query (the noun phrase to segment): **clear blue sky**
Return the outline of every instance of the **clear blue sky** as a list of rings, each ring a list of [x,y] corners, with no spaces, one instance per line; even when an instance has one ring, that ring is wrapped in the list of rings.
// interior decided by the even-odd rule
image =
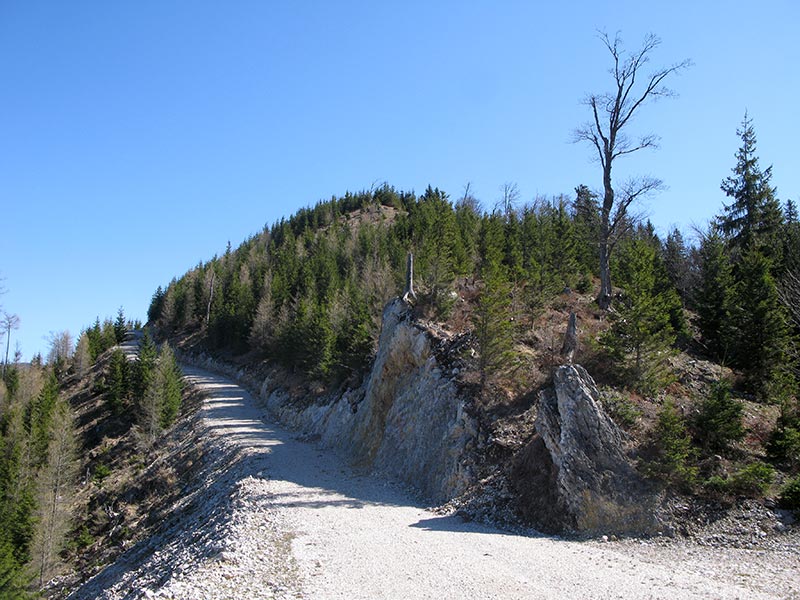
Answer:
[[[8,291],[0,300],[5,310],[20,315],[21,327],[11,339],[20,341],[25,358],[45,349],[47,333],[67,329],[73,333],[123,306],[128,317],[144,319],[154,289],[189,269],[300,207],[386,181],[400,189],[422,191],[430,183],[458,197],[467,181],[485,206],[493,205],[504,182],[517,182],[524,200],[567,193],[580,183],[601,188],[599,169],[588,146],[570,144],[571,131],[588,117],[582,96],[608,89],[609,57],[595,30],[619,31],[631,50],[652,30],[664,41],[652,58],[655,66],[690,58],[696,66],[669,82],[679,97],[647,106],[634,128],[661,135],[661,148],[619,163],[615,176],[640,173],[661,177],[669,188],[645,206],[659,230],[704,223],[722,207],[720,181],[730,173],[739,141],[735,133],[746,109],[754,120],[762,166],[772,165],[780,199],[800,199],[800,109],[799,3],[791,0],[754,2],[455,2],[200,2],[79,2],[10,0],[0,3],[0,200],[4,227],[0,237],[0,271]]]

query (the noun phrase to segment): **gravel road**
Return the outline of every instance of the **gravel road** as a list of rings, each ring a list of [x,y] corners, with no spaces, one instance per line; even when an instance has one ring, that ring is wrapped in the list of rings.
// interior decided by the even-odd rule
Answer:
[[[517,535],[427,510],[399,487],[350,466],[332,453],[269,422],[246,391],[223,377],[191,367],[183,367],[189,382],[205,391],[203,418],[205,435],[216,436],[212,445],[236,451],[240,458],[217,473],[224,483],[210,486],[203,509],[187,518],[194,523],[189,535],[184,525],[152,542],[158,548],[141,559],[123,561],[94,583],[73,597],[136,598],[269,598],[352,599],[608,598],[800,598],[800,555],[791,552],[771,553],[630,541],[605,543],[567,541],[554,537]]]

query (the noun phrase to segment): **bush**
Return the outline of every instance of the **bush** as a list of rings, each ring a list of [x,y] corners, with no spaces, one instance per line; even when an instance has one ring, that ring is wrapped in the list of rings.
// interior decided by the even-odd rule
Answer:
[[[100,487],[102,487],[103,481],[111,474],[112,470],[108,465],[102,464],[98,464],[94,469],[93,475],[93,479],[96,484]]]
[[[601,396],[603,407],[617,424],[627,429],[635,426],[641,416],[641,412],[638,408],[626,395],[613,391],[604,391]]]
[[[695,452],[685,426],[684,420],[671,400],[666,400],[659,412],[656,424],[651,434],[651,444],[655,457],[645,465],[645,470],[649,475],[660,479],[669,485],[681,488],[688,488],[696,481],[698,468],[691,464],[695,456]]]
[[[704,400],[700,407],[700,411],[695,420],[697,439],[704,447],[713,452],[724,452],[729,450],[731,444],[743,439],[745,432],[742,422],[743,405],[731,397],[731,387],[728,381],[723,380],[716,383],[712,388],[711,395]]]
[[[782,403],[780,417],[767,445],[767,451],[770,458],[794,470],[800,467],[800,408],[796,400],[792,401],[786,400]]]
[[[788,482],[783,488],[779,497],[780,505],[784,508],[797,511],[800,511],[800,476],[798,476]]]
[[[716,476],[711,478],[706,482],[706,486],[719,492],[739,496],[760,497],[766,494],[774,478],[774,469],[768,465],[760,462],[754,462],[740,469],[727,479]]]

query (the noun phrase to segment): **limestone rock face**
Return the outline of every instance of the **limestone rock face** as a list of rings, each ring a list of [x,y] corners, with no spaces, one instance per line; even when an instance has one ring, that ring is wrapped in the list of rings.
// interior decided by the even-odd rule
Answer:
[[[541,392],[535,427],[537,433],[523,457],[517,470],[537,483],[526,488],[528,516],[548,530],[570,530],[581,533],[643,533],[657,529],[654,511],[657,498],[654,491],[635,470],[623,451],[621,432],[602,408],[594,381],[581,365],[564,365],[555,370],[552,388]]]
[[[476,442],[477,430],[474,420],[464,412],[464,404],[453,381],[444,374],[432,352],[428,335],[412,323],[409,307],[399,298],[385,306],[378,350],[371,372],[360,387],[322,404],[298,408],[280,391],[266,393],[267,385],[262,385],[262,396],[270,410],[282,421],[307,433],[318,435],[325,445],[342,450],[358,464],[385,472],[404,481],[435,502],[446,501],[463,492],[473,479],[463,462],[466,451]]]

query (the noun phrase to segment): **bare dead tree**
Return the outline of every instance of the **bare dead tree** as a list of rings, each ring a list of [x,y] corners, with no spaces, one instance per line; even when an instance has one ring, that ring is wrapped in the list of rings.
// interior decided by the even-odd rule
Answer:
[[[7,346],[5,354],[5,359],[3,365],[2,374],[4,378],[5,376],[8,363],[8,358],[10,347],[11,331],[19,328],[20,320],[17,314],[4,313],[0,322],[0,333],[6,335]]]
[[[404,302],[409,303],[412,297],[415,301],[417,297],[413,288],[413,253],[408,254],[407,262],[406,285],[404,294],[402,298]]]
[[[568,322],[568,324],[560,354],[567,364],[572,364],[576,352],[578,347],[577,316],[575,312],[570,312]]]
[[[515,211],[521,195],[517,184],[512,182],[505,182],[500,189],[502,196],[495,205],[495,210],[499,210],[507,219]]]
[[[595,148],[603,173],[603,197],[599,243],[601,289],[597,300],[601,308],[606,309],[611,305],[610,257],[614,244],[614,240],[619,238],[620,227],[627,222],[628,209],[633,202],[645,195],[661,188],[661,181],[648,177],[631,180],[621,189],[617,197],[612,181],[612,168],[617,158],[648,148],[657,148],[658,138],[655,134],[645,134],[633,140],[627,133],[633,118],[648,101],[675,95],[663,84],[667,77],[690,66],[688,59],[670,66],[659,68],[643,78],[642,72],[649,61],[650,55],[660,44],[660,39],[652,34],[647,35],[640,49],[631,53],[624,52],[619,34],[612,39],[605,33],[600,33],[600,39],[612,56],[613,66],[609,71],[614,81],[611,92],[588,95],[584,101],[591,111],[591,119],[575,131],[574,141],[587,141]]]

